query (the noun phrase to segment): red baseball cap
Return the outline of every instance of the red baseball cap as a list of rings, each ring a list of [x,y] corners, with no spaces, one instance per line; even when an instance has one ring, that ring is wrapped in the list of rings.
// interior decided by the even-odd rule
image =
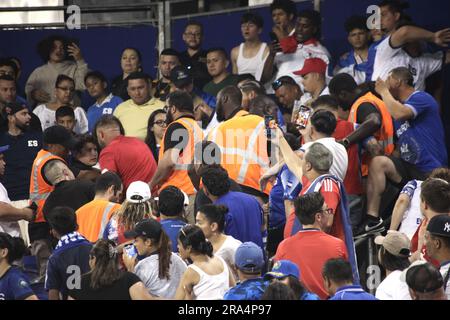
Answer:
[[[313,72],[325,74],[326,73],[327,65],[322,59],[318,58],[312,58],[305,60],[305,61],[302,69],[294,72],[292,72],[296,75],[303,76],[305,75]]]

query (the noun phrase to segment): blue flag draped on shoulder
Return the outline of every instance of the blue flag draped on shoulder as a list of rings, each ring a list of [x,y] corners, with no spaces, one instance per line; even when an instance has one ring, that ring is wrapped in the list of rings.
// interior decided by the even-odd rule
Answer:
[[[346,192],[342,181],[338,178],[333,175],[327,174],[316,178],[305,193],[319,192],[322,186],[322,182],[326,179],[330,179],[337,183],[339,187],[340,199],[340,210],[343,228],[344,228],[345,243],[347,250],[350,264],[352,265],[353,278],[355,285],[360,283],[356,253],[353,237],[349,214],[349,206]],[[291,235],[297,234],[296,233],[303,228],[298,219],[295,219],[291,232]]]

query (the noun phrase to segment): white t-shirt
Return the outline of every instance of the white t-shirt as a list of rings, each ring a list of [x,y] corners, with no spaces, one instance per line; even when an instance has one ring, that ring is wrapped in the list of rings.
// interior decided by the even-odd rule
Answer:
[[[409,293],[408,287],[405,281],[401,281],[400,277],[403,271],[397,270],[391,273],[381,282],[376,291],[375,295],[377,299],[384,300],[411,300],[411,297]]]
[[[13,237],[20,237],[20,227],[18,223],[19,222],[13,221],[15,222],[0,222],[0,232],[4,232],[7,233]],[[8,195],[7,191],[4,186],[0,182],[0,202],[2,202],[10,204],[11,202]]]
[[[274,65],[278,70],[273,78],[266,86],[267,93],[270,94],[274,93],[272,86],[271,87],[272,82],[283,76],[290,76],[300,85],[303,91],[303,87],[301,83],[302,77],[294,74],[293,72],[303,69],[304,62],[306,59],[313,58],[320,58],[328,65],[330,61],[331,56],[327,49],[319,42],[313,42],[305,45],[303,44],[298,44],[296,52],[286,54],[282,52],[278,52],[275,57],[274,61]]]
[[[49,109],[45,104],[41,104],[34,109],[33,112],[36,116],[38,116],[41,122],[42,130],[44,130],[49,127],[56,125],[56,121],[55,116],[56,111]],[[80,107],[76,107],[74,110],[75,118],[77,122],[73,131],[77,134],[83,134],[88,132],[88,120],[85,111]]]
[[[410,205],[404,214],[399,231],[407,235],[410,240],[413,237],[423,219],[423,216],[421,212],[420,205],[421,200],[420,199],[421,187],[422,181],[418,180],[410,180],[404,187],[401,192],[401,194],[405,194],[409,196],[410,201]]]
[[[390,71],[395,68],[400,67],[406,67],[413,73],[415,89],[421,91],[425,91],[425,81],[427,77],[442,68],[443,58],[443,52],[438,52],[433,54],[429,53],[425,53],[418,57],[414,58],[407,54],[407,52],[401,48],[392,48],[390,42],[390,36],[384,39],[378,46],[374,62],[374,67],[372,77],[372,81],[375,81],[379,78],[386,80]]]
[[[225,260],[230,267],[234,264],[234,258],[237,248],[243,243],[233,237],[228,235],[226,239],[220,248],[216,251],[215,255],[220,257]]]
[[[137,263],[134,273],[141,279],[150,294],[156,296],[170,299],[175,297],[175,294],[182,276],[187,268],[186,264],[177,254],[171,253],[170,265],[169,270],[170,280],[159,278],[159,254],[154,254],[145,258]]]
[[[440,267],[440,272],[444,280],[448,272],[450,272],[450,262],[448,262],[446,263]],[[448,300],[450,300],[450,278],[447,283],[447,284],[445,292],[446,295]]]
[[[320,143],[324,145],[332,154],[333,158],[333,163],[330,169],[330,173],[341,179],[343,181],[345,178],[348,166],[348,155],[346,150],[344,146],[336,142],[335,138],[329,137],[331,138],[324,138],[311,142],[309,142],[303,145],[300,150],[306,153],[313,143]]]

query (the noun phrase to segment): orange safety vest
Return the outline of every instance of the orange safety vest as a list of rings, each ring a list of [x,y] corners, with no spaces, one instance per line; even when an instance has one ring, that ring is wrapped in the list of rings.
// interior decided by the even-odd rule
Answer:
[[[188,166],[191,164],[194,157],[194,150],[195,144],[203,140],[203,132],[201,128],[194,119],[184,117],[176,120],[171,123],[180,123],[188,132],[188,142],[186,147],[182,150],[172,173],[160,187],[160,191],[170,185],[177,187],[188,195],[195,194],[195,189],[188,175]],[[159,159],[161,160],[165,151],[163,143],[159,152]],[[162,141],[165,141],[165,133],[163,139]]]
[[[38,153],[33,163],[31,173],[29,194],[30,192],[30,201],[36,203],[38,207],[37,210],[37,214],[35,222],[46,222],[43,213],[43,208],[46,200],[50,194],[54,190],[54,186],[49,184],[44,178],[42,174],[42,170],[46,163],[47,163],[51,160],[59,160],[66,163],[61,157],[55,155],[48,151],[41,149]]]
[[[105,228],[111,217],[122,205],[116,203],[110,202],[106,200],[93,200],[80,208],[76,211],[76,215],[78,227],[78,232],[84,236],[89,242],[94,242],[103,237],[103,233]]]
[[[269,168],[270,161],[267,152],[267,139],[265,131],[265,122],[263,118],[259,116],[249,114],[247,111],[241,110],[232,118],[222,123],[208,135],[208,140],[215,142],[220,148],[222,153],[221,164],[223,168],[227,170],[229,177],[242,185],[250,187],[260,191],[259,181],[264,172]],[[272,186],[269,183],[263,193],[269,194]]]
[[[348,121],[353,123],[357,123],[357,112],[359,107],[364,103],[369,103],[373,105],[377,108],[381,115],[381,125],[380,129],[375,132],[374,136],[377,141],[381,144],[384,150],[385,155],[391,155],[395,148],[394,141],[394,129],[392,117],[386,107],[384,102],[376,96],[370,92],[369,92],[357,99],[352,106],[349,116]],[[364,153],[362,157],[362,166],[361,170],[363,176],[367,176],[368,172],[368,166],[370,162],[370,159],[367,153]]]

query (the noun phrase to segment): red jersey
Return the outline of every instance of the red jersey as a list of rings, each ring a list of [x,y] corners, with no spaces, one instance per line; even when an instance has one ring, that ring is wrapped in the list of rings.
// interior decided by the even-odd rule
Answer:
[[[333,209],[333,213],[334,217],[332,226],[329,234],[342,240],[345,241],[345,237],[340,207],[340,195],[339,188],[338,184],[334,181],[330,179],[324,179],[320,188],[320,192],[324,198],[325,202],[329,208]],[[291,234],[295,219],[297,219],[295,212],[292,212],[287,219],[284,231],[284,237],[285,239],[291,236]],[[308,190],[311,184],[311,182],[305,177],[303,177],[303,188],[299,195],[305,194]]]
[[[152,153],[147,145],[142,141],[133,137],[118,136],[107,146],[101,151],[99,159],[100,166],[102,170],[106,169],[115,172],[121,177],[125,191],[132,182],[137,181],[150,182],[157,168],[157,166]]]
[[[279,245],[274,260],[289,260],[297,264],[301,272],[301,280],[309,291],[317,294],[321,299],[325,299],[329,296],[324,288],[322,274],[322,270],[325,263],[332,258],[342,258],[347,260],[348,256],[345,243],[341,240],[316,229],[306,229],[300,231],[291,237],[282,241]]]
[[[347,194],[352,195],[361,195],[363,191],[361,173],[360,169],[361,167],[358,150],[358,144],[353,144],[347,149],[348,159],[348,167],[344,181],[343,180],[344,184]],[[354,124],[348,121],[338,119],[335,131],[333,137],[338,141],[344,139],[354,131]]]

